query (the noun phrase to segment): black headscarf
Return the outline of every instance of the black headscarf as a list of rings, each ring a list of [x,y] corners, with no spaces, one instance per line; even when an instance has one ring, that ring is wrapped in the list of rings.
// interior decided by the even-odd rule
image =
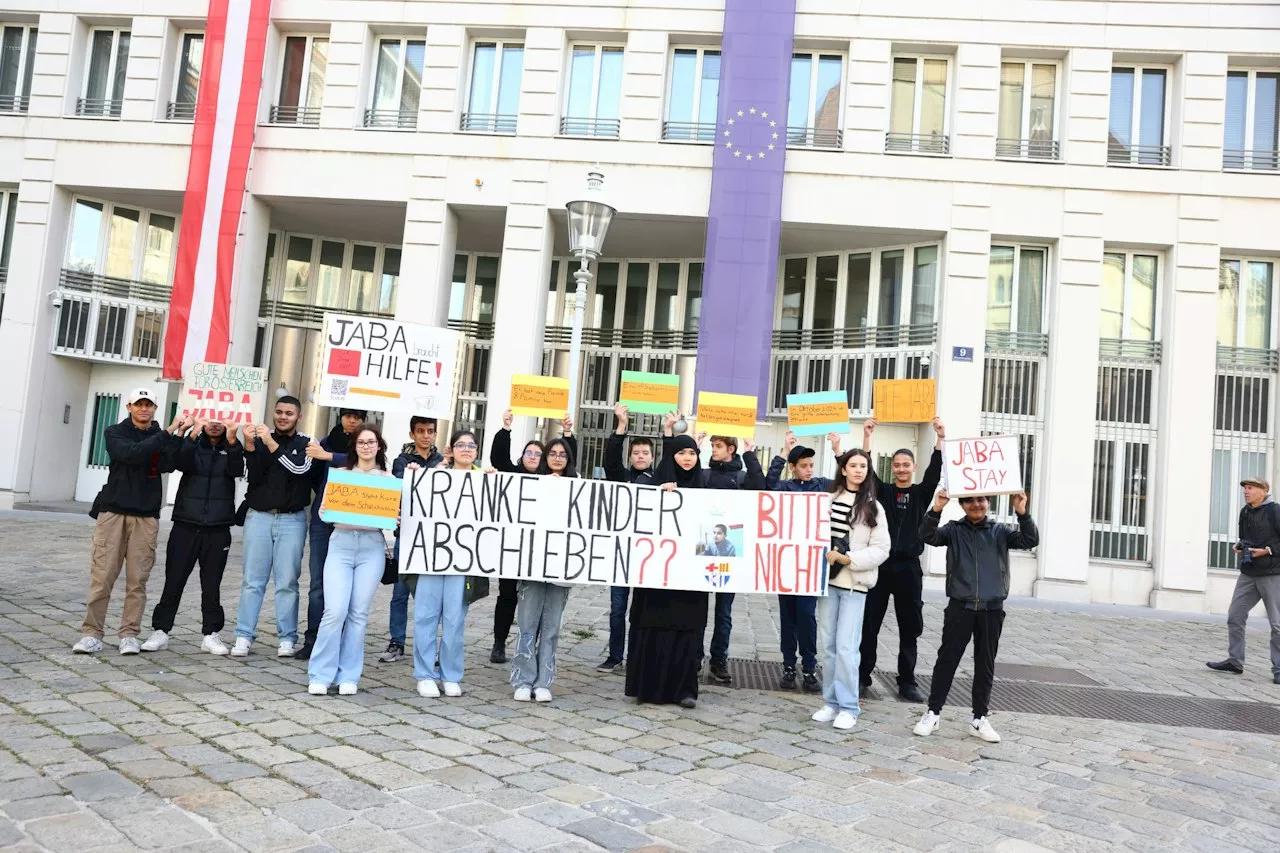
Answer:
[[[664,441],[663,452],[656,478],[656,484],[674,482],[679,488],[701,488],[702,467],[700,457],[693,467],[687,471],[674,462],[676,454],[684,450],[698,451],[697,443],[689,435],[681,435]]]

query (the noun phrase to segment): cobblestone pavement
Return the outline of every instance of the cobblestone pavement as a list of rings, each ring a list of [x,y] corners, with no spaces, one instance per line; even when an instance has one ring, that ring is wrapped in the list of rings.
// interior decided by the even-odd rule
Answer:
[[[378,593],[368,642],[369,662],[357,697],[309,697],[303,663],[275,659],[271,603],[263,609],[265,634],[246,661],[199,653],[198,588],[193,577],[169,651],[121,658],[111,644],[98,656],[71,655],[83,613],[91,524],[85,517],[0,514],[0,848],[18,851],[301,851],[707,851],[1080,851],[1172,849],[1276,851],[1280,846],[1280,736],[1006,713],[992,716],[1005,741],[992,746],[966,735],[963,704],[946,709],[942,730],[926,741],[910,734],[921,707],[884,699],[867,702],[855,731],[845,734],[807,720],[816,703],[806,696],[707,687],[696,711],[633,705],[623,698],[621,677],[594,673],[607,632],[607,595],[601,590],[575,590],[566,613],[556,700],[548,706],[512,703],[505,668],[487,663],[492,598],[474,605],[468,621],[466,695],[454,700],[418,698],[409,663],[378,664],[373,656],[385,643],[387,591]],[[1267,634],[1256,620],[1249,633],[1249,668],[1242,678],[1211,673],[1202,662],[1225,653],[1222,620],[1019,603],[1010,608],[1001,661],[1071,667],[1116,688],[1280,703],[1265,667]],[[767,596],[740,596],[731,655],[776,659],[776,609]],[[941,620],[940,603],[927,604],[920,670],[931,666]],[[238,536],[222,595],[232,618],[239,584]],[[882,638],[881,659],[892,661],[896,640],[891,616]],[[123,578],[113,598],[108,633],[118,624]],[[148,616],[163,582],[159,565],[151,578]]]

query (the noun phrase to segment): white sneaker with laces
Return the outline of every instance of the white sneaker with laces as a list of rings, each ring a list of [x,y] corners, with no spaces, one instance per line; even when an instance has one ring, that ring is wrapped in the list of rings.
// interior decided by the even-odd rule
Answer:
[[[100,639],[95,637],[86,635],[73,645],[72,649],[73,653],[82,654],[90,654],[102,651],[104,645]]]
[[[990,743],[1000,743],[1001,737],[990,724],[985,716],[980,718],[974,718],[971,722],[971,726],[970,733]]]
[[[120,639],[118,649],[120,655],[132,655],[141,653],[141,644],[137,638],[132,637],[125,637]]]
[[[419,680],[417,684],[419,695],[425,698],[439,698],[441,694],[438,686],[435,680],[431,679]]]
[[[837,709],[825,705],[811,716],[812,720],[819,723],[831,723],[837,716]]]
[[[455,682],[446,682],[443,683],[443,692],[446,697],[458,697],[462,695],[462,690],[459,684]]]
[[[940,715],[927,710],[920,720],[915,726],[913,730],[914,734],[918,736],[928,736],[934,732],[940,725]]]
[[[247,638],[237,637],[234,645],[229,654],[234,657],[247,657],[249,653],[252,641]]]
[[[141,646],[141,650],[149,652],[161,650],[167,647],[169,640],[169,635],[164,630],[155,630],[152,634]]]
[[[280,657],[293,657],[297,651],[294,643],[288,640],[279,642],[277,656]]]
[[[531,700],[532,696],[531,688],[524,686],[516,688],[513,696],[514,701],[523,702],[527,702]]]
[[[357,684],[352,682],[344,682],[339,685],[338,694],[344,696],[356,695],[358,690]]]
[[[214,655],[227,655],[230,651],[217,632],[205,636],[200,647]]]
[[[534,690],[534,701],[544,703],[552,701],[553,696],[550,690],[551,689],[539,687]]]
[[[841,730],[848,730],[854,728],[856,721],[856,717],[852,714],[846,711],[842,711],[838,713],[833,722],[833,728]]]
[[[308,693],[311,695],[326,695],[328,690],[328,685],[317,682],[313,682],[308,685]]]

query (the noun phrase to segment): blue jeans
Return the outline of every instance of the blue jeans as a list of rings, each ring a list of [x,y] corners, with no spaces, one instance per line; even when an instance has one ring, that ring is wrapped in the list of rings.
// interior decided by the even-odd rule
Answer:
[[[723,662],[727,660],[732,624],[732,610],[735,594],[731,593],[715,593],[714,625],[710,649],[710,658],[712,663]]]
[[[810,596],[779,595],[780,633],[780,647],[783,657],[784,666],[795,669],[798,649],[803,672],[814,672],[816,668],[817,638],[817,624],[816,611],[818,599]]]
[[[458,683],[464,675],[464,655],[463,634],[466,610],[465,601],[466,576],[458,574],[446,575],[425,575],[418,578],[414,609],[415,640],[413,650],[415,680],[427,679]],[[442,622],[443,628],[438,641],[437,632]],[[439,668],[434,664],[438,654]]]
[[[358,683],[364,664],[365,633],[370,607],[381,580],[385,559],[385,541],[380,531],[335,530],[330,540],[323,581],[325,606],[308,666],[308,675],[310,683]]]
[[[401,580],[397,579],[393,586],[389,610],[389,627],[390,641],[402,647],[406,645],[408,610],[408,602],[410,595],[408,586]],[[397,537],[395,541],[394,557],[398,563],[400,541]]]
[[[867,594],[829,586],[828,595],[820,600],[819,610],[824,658],[823,697],[828,707],[858,716],[860,712],[859,697],[859,670],[860,646]]]
[[[333,526],[312,517],[309,523],[309,584],[307,614],[307,625],[304,640],[308,642],[314,642],[325,608],[324,582],[326,559],[328,553],[330,538],[333,532]]]
[[[609,658],[620,661],[625,659],[626,622],[628,601],[630,588],[626,586],[611,586],[610,591],[610,629],[608,653]]]
[[[562,619],[570,588],[549,583],[524,581],[519,584],[516,618],[518,635],[510,682],[514,687],[549,688],[554,681],[556,669],[556,655]]]
[[[267,583],[274,574],[275,588],[274,599],[278,641],[297,642],[298,584],[307,529],[307,513],[303,511],[287,514],[273,514],[249,509],[244,526],[242,587],[237,614],[236,637],[254,640]]]

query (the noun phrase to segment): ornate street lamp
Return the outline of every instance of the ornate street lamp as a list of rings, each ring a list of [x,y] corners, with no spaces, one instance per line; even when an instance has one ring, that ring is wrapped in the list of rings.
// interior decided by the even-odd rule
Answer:
[[[597,166],[588,171],[586,191],[579,199],[567,202],[570,250],[580,261],[580,267],[573,272],[576,285],[573,321],[571,336],[569,373],[570,385],[569,411],[576,421],[579,397],[582,339],[587,292],[592,276],[589,264],[600,257],[602,246],[616,209],[605,201],[602,188],[603,175]]]

